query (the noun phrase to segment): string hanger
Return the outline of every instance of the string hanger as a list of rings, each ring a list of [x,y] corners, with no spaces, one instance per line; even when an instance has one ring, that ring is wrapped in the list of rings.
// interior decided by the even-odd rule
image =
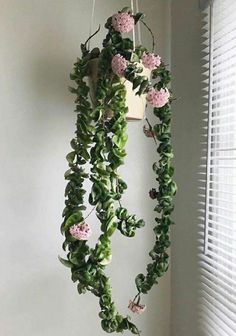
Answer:
[[[138,21],[137,25],[137,29],[138,35],[137,33],[138,37],[138,44],[140,45],[142,44],[141,31],[140,21]],[[140,12],[139,11],[139,0],[136,0],[136,13]]]
[[[133,38],[134,50],[136,46],[136,45],[140,45],[142,44],[141,37],[141,30],[140,23],[139,20],[132,32]],[[138,13],[139,11],[139,0],[131,0],[130,6],[133,14]],[[137,41],[136,38],[136,29],[137,31]]]
[[[95,10],[96,0],[92,0],[92,7],[91,16],[90,23],[89,36],[93,35],[92,34],[93,29],[94,17]],[[90,51],[90,44],[91,40],[89,40],[88,43],[88,48]]]

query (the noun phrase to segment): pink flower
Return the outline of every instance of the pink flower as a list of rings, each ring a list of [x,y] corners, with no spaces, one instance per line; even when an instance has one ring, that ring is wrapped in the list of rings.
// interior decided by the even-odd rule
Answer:
[[[122,33],[127,33],[134,29],[134,18],[130,15],[127,13],[117,13],[112,16],[112,25],[115,31]]]
[[[144,312],[146,308],[146,305],[142,305],[134,302],[135,301],[130,300],[129,303],[128,308],[134,313],[140,314]]]
[[[158,108],[162,107],[167,104],[169,100],[170,94],[168,90],[169,89],[163,89],[157,90],[153,88],[152,88],[148,91],[147,96],[147,100],[153,107],[157,107]]]
[[[119,54],[116,54],[112,59],[111,65],[112,69],[113,72],[117,75],[121,77],[124,75],[125,70],[127,67],[127,61],[124,57]]]
[[[84,223],[75,224],[72,226],[71,226],[69,230],[71,235],[76,239],[79,240],[86,240],[91,236],[92,232],[91,228],[90,227],[87,223],[83,222]]]
[[[158,55],[153,54],[155,53],[148,53],[144,52],[141,59],[144,66],[144,67],[149,69],[152,70],[159,66],[161,63],[161,57]]]

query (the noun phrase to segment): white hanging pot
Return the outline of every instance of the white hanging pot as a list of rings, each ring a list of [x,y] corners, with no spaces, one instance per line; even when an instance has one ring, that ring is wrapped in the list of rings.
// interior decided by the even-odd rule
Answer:
[[[138,91],[138,88],[134,90],[132,88],[132,83],[125,78],[121,77],[120,79],[122,83],[124,83],[126,90],[126,105],[128,109],[126,116],[127,121],[137,121],[145,119],[146,98],[146,94],[138,95],[134,94]],[[99,60],[100,59],[96,58],[89,61],[89,71],[88,84],[90,88],[90,92],[91,100],[94,107],[96,104],[96,88],[98,69],[98,64]],[[151,76],[151,71],[143,66],[141,63],[138,63],[138,67],[142,67],[143,69],[142,76],[146,76],[149,80]]]

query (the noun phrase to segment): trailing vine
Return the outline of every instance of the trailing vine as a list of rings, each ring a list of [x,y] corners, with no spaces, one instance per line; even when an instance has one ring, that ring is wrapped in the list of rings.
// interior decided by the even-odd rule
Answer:
[[[138,21],[143,21],[143,13],[132,14],[130,8],[125,8],[120,12],[110,17],[104,26],[109,30],[103,42],[103,49],[94,48],[91,52],[87,47],[87,42],[81,45],[82,57],[75,63],[71,78],[77,85],[69,90],[76,95],[75,103],[77,116],[75,137],[71,141],[72,150],[67,156],[69,168],[65,174],[65,178],[68,182],[65,191],[66,200],[61,230],[65,237],[63,248],[67,253],[67,259],[59,258],[62,263],[71,269],[72,281],[76,283],[79,294],[89,291],[99,298],[101,325],[106,332],[122,332],[129,329],[133,334],[140,334],[139,330],[130,320],[130,316],[122,316],[117,310],[113,300],[110,281],[105,272],[106,265],[111,262],[112,257],[110,237],[118,230],[124,236],[133,237],[137,229],[145,225],[144,221],[129,213],[127,209],[121,204],[121,198],[127,186],[120,176],[118,170],[123,163],[126,155],[125,146],[127,139],[126,128],[127,124],[126,89],[123,78],[131,82],[138,95],[147,94],[147,101],[154,106],[153,113],[157,118],[157,122],[153,127],[147,119],[149,129],[146,134],[154,139],[154,146],[158,143],[157,150],[159,157],[159,161],[153,164],[153,170],[157,177],[158,187],[150,190],[149,196],[157,202],[154,210],[157,214],[154,227],[155,243],[150,253],[151,261],[147,266],[147,274],[139,274],[136,278],[137,295],[129,304],[130,311],[140,313],[145,310],[145,305],[140,304],[141,294],[146,294],[158,280],[168,270],[169,260],[168,249],[170,245],[169,228],[173,223],[170,216],[173,210],[172,198],[176,191],[176,185],[172,178],[174,171],[171,162],[173,155],[170,129],[171,125],[170,94],[167,88],[170,81],[170,74],[161,59],[141,46],[134,48],[133,41],[128,38],[123,38],[122,33],[131,30]],[[92,227],[86,221],[93,209],[100,224],[101,234],[94,248],[89,247],[88,242]],[[91,91],[87,80],[91,73],[91,62],[97,62],[98,68],[96,87],[95,102],[91,101]],[[88,196],[89,204],[93,207],[89,214],[86,207],[84,198],[86,191],[83,186],[85,179],[90,179],[92,186]],[[151,68],[152,79],[156,81],[153,86],[148,77],[142,75],[143,69],[141,62],[145,66]]]

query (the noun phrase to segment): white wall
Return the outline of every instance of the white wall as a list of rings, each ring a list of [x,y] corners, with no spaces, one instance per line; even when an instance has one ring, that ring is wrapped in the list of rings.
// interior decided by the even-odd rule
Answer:
[[[73,135],[75,119],[73,97],[67,90],[69,84],[68,75],[79,52],[79,43],[87,39],[92,1],[72,0],[0,0],[0,100],[1,104],[0,145],[1,160],[0,171],[1,180],[0,197],[0,263],[1,267],[0,288],[0,336],[44,336],[105,335],[100,328],[97,299],[89,294],[82,296],[77,295],[76,286],[71,282],[69,270],[60,265],[56,256],[61,253],[62,238],[59,231],[62,210],[64,205],[64,172],[67,168],[65,156],[69,149],[69,141]],[[129,190],[125,197],[125,202],[128,208],[147,220],[147,227],[132,240],[121,238],[118,234],[113,240],[114,259],[109,271],[113,277],[114,296],[120,309],[127,315],[127,302],[135,293],[134,276],[144,269],[144,265],[148,260],[147,255],[152,243],[153,203],[147,196],[153,180],[151,164],[156,154],[150,139],[143,137],[142,123],[129,125],[128,159],[126,167],[122,167],[122,174],[129,184]],[[140,317],[135,319],[145,336],[169,336],[170,277],[168,273],[144,300],[148,307],[147,312]],[[168,62],[169,50],[169,2],[161,0],[141,1],[141,7],[148,15],[147,21],[152,27],[158,38],[158,49]],[[98,0],[96,10],[95,27],[109,15],[127,4],[127,1]],[[149,36],[145,32],[144,41],[151,46]],[[95,39],[101,43],[102,33]],[[92,226],[97,225],[92,218]]]
[[[172,255],[171,259],[172,263],[172,279],[171,283],[172,289],[171,330],[171,336],[195,336],[199,335],[197,328],[197,247],[198,204],[197,175],[200,160],[201,108],[200,75],[200,21],[199,0],[172,0],[171,21],[172,26],[171,47],[172,86],[178,100],[173,105],[173,141],[175,156],[175,179],[178,185],[178,193],[175,199],[175,211],[174,213],[176,225],[172,229]]]

